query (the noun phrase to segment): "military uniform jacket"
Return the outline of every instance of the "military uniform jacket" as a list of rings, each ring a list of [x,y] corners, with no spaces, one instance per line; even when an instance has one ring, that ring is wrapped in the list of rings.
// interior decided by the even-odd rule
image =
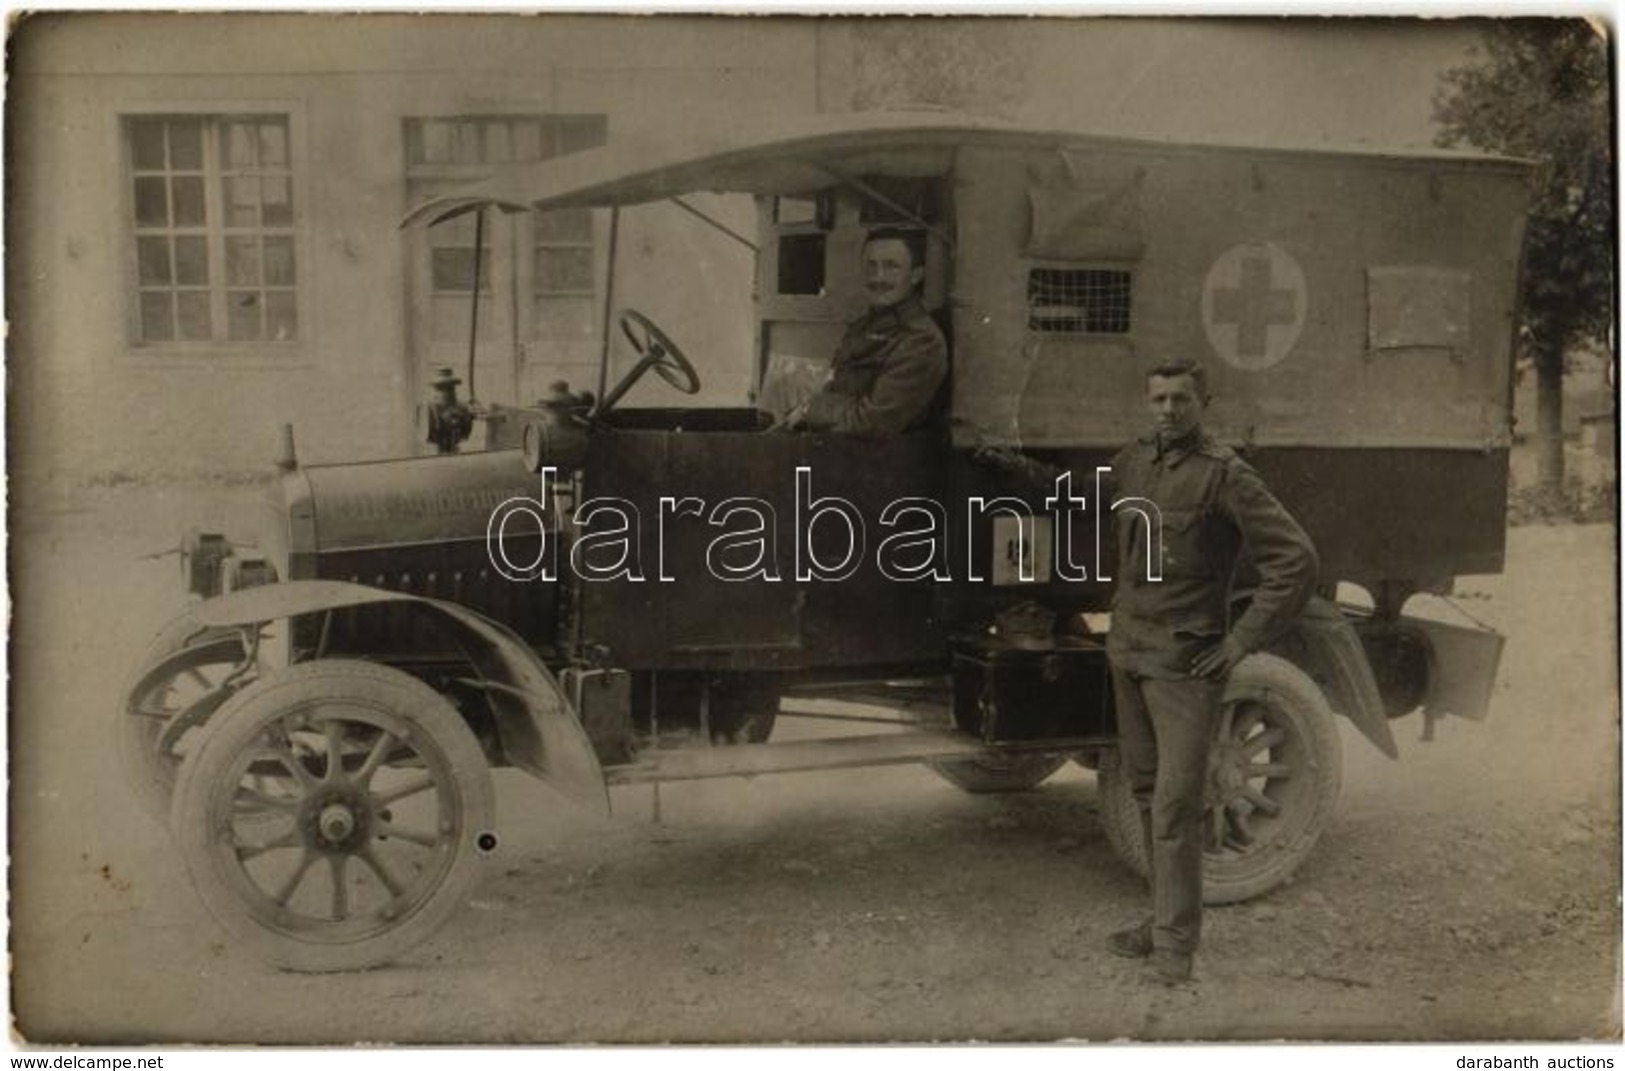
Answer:
[[[1303,608],[1316,582],[1318,562],[1311,540],[1253,470],[1231,450],[1215,442],[1197,429],[1179,441],[1163,444],[1153,435],[1124,448],[1112,461],[1113,503],[1118,551],[1115,596],[1107,651],[1116,667],[1159,679],[1188,677],[1191,659],[1226,635],[1229,597],[1240,561],[1258,576],[1249,606],[1229,628],[1229,635],[1247,652],[1263,647]],[[1148,580],[1147,554],[1150,535],[1160,537],[1160,580]]]
[[[864,434],[889,434],[915,430],[930,424],[948,369],[947,348],[944,336],[916,296],[897,305],[872,311],[848,327],[834,357],[831,381],[809,401],[804,421],[809,428]]]

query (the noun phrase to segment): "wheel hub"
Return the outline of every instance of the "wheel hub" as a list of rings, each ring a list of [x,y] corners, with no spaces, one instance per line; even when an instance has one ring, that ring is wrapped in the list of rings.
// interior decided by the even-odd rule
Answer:
[[[343,804],[333,804],[323,809],[318,819],[318,824],[324,838],[332,842],[340,842],[348,838],[353,833],[357,823],[354,814]]]
[[[328,851],[353,851],[365,841],[371,818],[370,811],[364,801],[344,795],[328,795],[310,801],[304,811],[303,822],[311,841],[317,848]]]

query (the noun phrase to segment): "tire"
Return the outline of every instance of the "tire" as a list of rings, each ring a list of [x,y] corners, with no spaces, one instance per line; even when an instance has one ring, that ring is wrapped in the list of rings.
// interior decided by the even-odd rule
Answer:
[[[713,689],[710,714],[713,742],[722,744],[763,743],[768,741],[774,728],[781,699],[781,688],[777,680],[769,676],[740,675],[732,678],[722,678]]]
[[[200,629],[188,618],[183,618],[164,629],[149,647],[138,676],[126,690],[124,703],[117,713],[115,736],[121,764],[127,782],[141,809],[161,823],[168,820],[177,777],[185,755],[196,745],[203,724],[231,695],[254,679],[252,669],[235,680],[231,677],[247,656],[240,633],[231,629]],[[164,735],[176,717],[184,715],[191,727],[166,742]]]
[[[307,972],[358,970],[395,959],[434,934],[466,901],[482,875],[482,857],[495,845],[491,777],[477,740],[450,703],[421,682],[393,669],[354,660],[323,660],[296,665],[241,691],[218,712],[183,766],[173,804],[171,827],[196,889],[208,910],[231,936],[267,962],[285,969]]]
[[[1311,852],[1334,813],[1341,780],[1341,749],[1334,716],[1320,688],[1302,670],[1276,655],[1254,654],[1236,666],[1226,687],[1209,766],[1206,794],[1208,842],[1203,867],[1203,901],[1209,904],[1233,903],[1258,897],[1288,881]],[[1150,870],[1138,812],[1127,778],[1113,756],[1099,770],[1099,810],[1107,841],[1137,874],[1146,877]]]
[[[1029,754],[994,755],[976,759],[946,760],[927,764],[933,771],[957,787],[972,794],[1005,793],[1029,790],[1036,787],[1066,764],[1067,755]]]
[[[702,694],[706,686],[710,686],[709,716],[711,743],[717,745],[764,743],[768,741],[775,726],[783,687],[778,677],[772,673],[748,672],[706,674],[694,672],[667,672],[660,675],[658,683],[659,723],[663,731],[675,728],[699,731]],[[651,724],[652,695],[648,673],[640,673],[633,679],[633,723],[645,731]]]

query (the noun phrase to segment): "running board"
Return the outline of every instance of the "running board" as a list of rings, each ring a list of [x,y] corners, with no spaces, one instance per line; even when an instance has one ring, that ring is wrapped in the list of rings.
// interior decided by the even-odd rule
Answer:
[[[969,736],[948,730],[890,733],[790,742],[688,748],[669,752],[648,754],[631,765],[606,767],[604,773],[607,784],[618,785],[905,764],[951,759],[972,759],[1019,750],[1025,752],[1068,750],[1080,745],[1074,742],[1047,741],[1029,746],[989,748]]]

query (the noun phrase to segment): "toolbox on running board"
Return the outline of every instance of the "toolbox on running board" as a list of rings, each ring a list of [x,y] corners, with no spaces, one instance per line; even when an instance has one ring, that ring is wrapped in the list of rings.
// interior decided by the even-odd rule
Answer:
[[[1109,675],[1104,647],[1098,640],[1063,636],[1012,641],[990,636],[954,644],[953,714],[956,727],[989,743],[1020,743],[1043,740],[1102,741],[1115,736]]]

